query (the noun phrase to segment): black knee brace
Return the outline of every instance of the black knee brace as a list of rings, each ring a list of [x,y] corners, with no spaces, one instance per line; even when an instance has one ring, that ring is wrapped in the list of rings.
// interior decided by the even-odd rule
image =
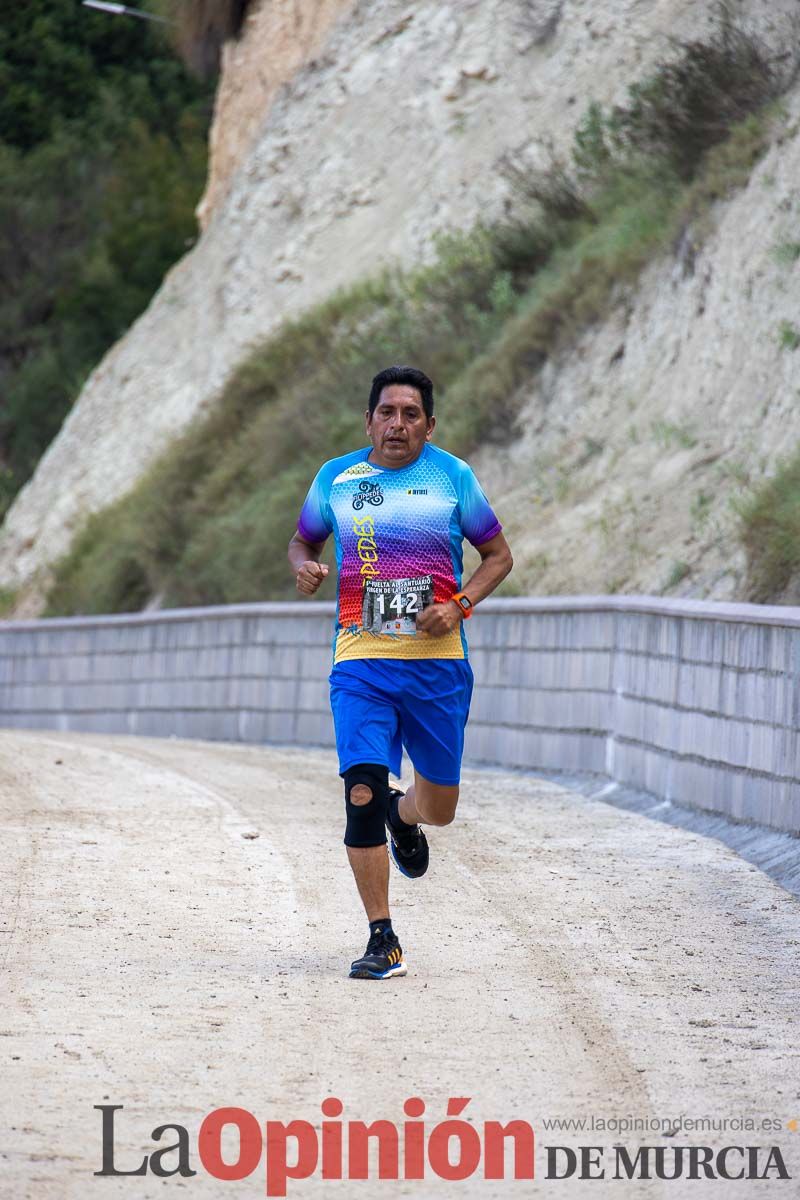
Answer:
[[[356,847],[370,847],[386,843],[385,823],[389,802],[388,769],[385,765],[365,763],[353,766],[343,773],[345,788],[346,818],[345,845]],[[372,792],[372,798],[365,804],[353,804],[350,799],[351,789],[359,785],[366,785]]]

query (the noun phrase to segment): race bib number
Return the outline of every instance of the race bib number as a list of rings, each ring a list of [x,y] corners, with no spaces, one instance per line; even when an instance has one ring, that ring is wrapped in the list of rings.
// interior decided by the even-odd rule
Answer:
[[[428,605],[433,603],[433,581],[430,575],[411,578],[390,580],[370,579],[365,582],[363,600],[362,625],[364,630],[376,634],[411,635],[416,634],[416,616]]]

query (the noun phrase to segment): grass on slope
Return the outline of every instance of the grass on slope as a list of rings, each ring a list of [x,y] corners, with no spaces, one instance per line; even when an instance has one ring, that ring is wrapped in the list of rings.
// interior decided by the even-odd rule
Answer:
[[[683,228],[707,212],[712,202],[745,182],[769,138],[770,104],[789,80],[758,42],[736,29],[722,9],[718,31],[708,43],[688,42],[645,83],[631,90],[627,104],[605,113],[593,105],[577,133],[571,162],[532,172],[524,163],[506,163],[518,200],[515,222],[441,240],[435,264],[411,273],[391,272],[343,292],[283,328],[256,350],[233,376],[210,415],[171,446],[129,495],[91,519],[58,567],[46,614],[135,610],[155,594],[163,606],[243,601],[294,595],[284,553],[306,489],[321,462],[364,442],[362,414],[371,375],[390,362],[412,362],[423,366],[437,384],[442,445],[464,455],[487,439],[511,439],[522,385],[541,364],[607,310],[617,289],[633,281],[646,263],[670,248]]]
[[[285,552],[305,490],[322,461],[363,442],[364,386],[380,367],[399,358],[425,363],[437,381],[454,379],[502,325],[515,300],[510,274],[501,269],[489,235],[478,231],[468,238],[443,240],[436,265],[411,275],[389,273],[338,295],[282,329],[241,366],[208,419],[175,441],[129,495],[91,518],[60,567],[47,613],[120,611],[138,608],[147,594],[159,593],[169,605],[227,602],[288,594]]]
[[[740,521],[740,535],[747,554],[746,599],[756,603],[780,602],[800,605],[800,446],[794,454],[778,464],[775,475],[736,505]]]

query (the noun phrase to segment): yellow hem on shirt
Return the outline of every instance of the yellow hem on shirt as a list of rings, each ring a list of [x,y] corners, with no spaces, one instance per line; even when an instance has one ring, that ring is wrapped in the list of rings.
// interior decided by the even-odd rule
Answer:
[[[366,631],[353,632],[348,629],[340,629],[335,642],[334,663],[352,659],[375,658],[411,659],[434,658],[461,659],[465,657],[459,624],[446,635],[435,637],[421,632],[411,635],[374,634]]]

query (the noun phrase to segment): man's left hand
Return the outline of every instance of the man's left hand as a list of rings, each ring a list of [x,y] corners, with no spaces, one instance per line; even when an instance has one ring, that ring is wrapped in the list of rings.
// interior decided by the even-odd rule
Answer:
[[[456,601],[448,600],[449,601],[435,603],[424,608],[421,613],[417,616],[416,625],[417,630],[435,637],[440,637],[452,631],[460,622],[462,617],[460,608]]]

